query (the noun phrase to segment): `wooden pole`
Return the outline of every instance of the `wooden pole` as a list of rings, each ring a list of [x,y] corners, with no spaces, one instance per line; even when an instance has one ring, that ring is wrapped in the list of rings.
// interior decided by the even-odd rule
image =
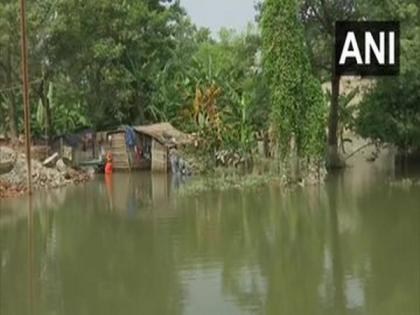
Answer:
[[[20,15],[21,37],[21,60],[22,82],[23,93],[24,113],[25,145],[27,168],[27,182],[28,192],[31,196],[32,192],[31,155],[31,137],[30,114],[29,89],[28,70],[28,59],[27,36],[26,14],[25,5],[25,0],[20,0]]]

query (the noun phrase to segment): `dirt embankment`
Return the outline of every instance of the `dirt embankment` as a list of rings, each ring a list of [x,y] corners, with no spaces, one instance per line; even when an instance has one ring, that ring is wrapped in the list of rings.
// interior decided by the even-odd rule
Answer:
[[[0,173],[0,198],[13,197],[24,193],[27,189],[27,171],[25,155],[7,147],[0,147],[0,169],[4,169]],[[92,176],[90,172],[79,171],[65,165],[65,163],[60,159],[50,167],[45,167],[39,160],[32,159],[32,184],[34,190],[56,188],[88,181]]]

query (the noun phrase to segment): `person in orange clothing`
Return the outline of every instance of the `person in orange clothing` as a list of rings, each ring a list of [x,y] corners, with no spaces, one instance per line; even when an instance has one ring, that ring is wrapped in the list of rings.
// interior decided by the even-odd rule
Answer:
[[[107,160],[105,166],[105,174],[111,174],[113,173],[112,158],[112,153],[109,152],[107,155]]]

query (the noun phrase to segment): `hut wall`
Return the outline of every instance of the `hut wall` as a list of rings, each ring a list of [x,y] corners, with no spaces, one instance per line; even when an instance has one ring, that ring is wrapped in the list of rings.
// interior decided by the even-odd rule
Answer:
[[[101,156],[107,148],[107,132],[99,132],[97,133],[96,133],[94,149],[94,158],[97,159],[103,157]]]
[[[150,170],[151,164],[150,160],[145,159],[143,158],[139,160],[134,150],[129,150],[128,155],[129,153],[129,158],[131,162],[131,169],[137,169],[146,170]]]
[[[113,168],[116,170],[127,170],[150,169],[151,165],[150,159],[143,158],[139,159],[138,156],[134,150],[127,147],[125,139],[125,132],[119,132],[111,135],[110,150],[113,156]]]
[[[157,141],[156,140],[152,140],[152,154],[151,152],[152,160],[152,171],[157,172],[167,172],[168,168],[168,152],[167,147],[161,144]]]
[[[126,148],[125,137],[125,132],[120,132],[122,133],[118,133],[112,134],[110,147],[113,158],[113,168],[117,170],[126,170],[130,169],[129,161],[127,152]]]

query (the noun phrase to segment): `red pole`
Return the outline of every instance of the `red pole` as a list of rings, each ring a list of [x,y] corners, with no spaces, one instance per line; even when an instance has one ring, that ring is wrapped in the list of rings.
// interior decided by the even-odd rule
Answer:
[[[27,180],[28,192],[31,196],[32,192],[31,155],[31,137],[30,114],[29,89],[28,70],[28,59],[27,36],[26,14],[25,5],[25,0],[20,0],[20,14],[21,36],[21,60],[22,82],[23,94],[24,112],[25,146],[27,165],[28,174]]]

